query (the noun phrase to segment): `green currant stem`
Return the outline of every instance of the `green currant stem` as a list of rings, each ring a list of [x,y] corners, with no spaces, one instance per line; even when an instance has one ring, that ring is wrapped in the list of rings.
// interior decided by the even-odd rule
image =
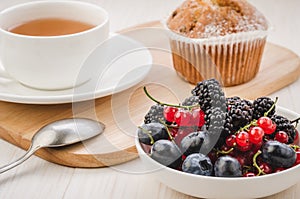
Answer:
[[[300,119],[300,117],[296,119],[291,121],[291,123],[297,122],[298,123]]]
[[[258,171],[257,177],[258,176],[262,174],[265,175],[264,171],[259,167],[256,160],[258,156],[262,153],[259,149],[253,157],[253,165]]]
[[[182,108],[189,109],[189,110],[196,107],[199,107],[199,105],[187,106],[177,105],[173,104],[169,104],[161,102],[157,100],[149,94],[149,93],[146,88],[145,86],[143,89],[144,91],[147,96],[148,97],[153,101],[161,105],[169,106],[178,108]]]
[[[160,121],[165,127],[167,131],[169,137],[172,142],[174,139],[169,130],[168,126],[164,121],[160,119]]]
[[[299,122],[300,118],[300,117],[296,119],[291,121],[291,123],[296,123],[295,126],[296,128]]]
[[[154,140],[150,132],[147,130],[139,126],[138,128],[141,129],[143,133],[147,134],[150,139],[150,143],[151,145],[154,144]]]
[[[244,165],[243,168],[244,169],[245,169],[247,173],[250,169],[251,171],[251,166]]]
[[[252,126],[256,126],[257,124],[257,120],[253,119],[255,120],[252,121],[248,124],[241,128],[240,128],[238,132],[246,130],[246,131],[249,130],[250,127]]]
[[[230,149],[226,151],[222,150],[221,151],[217,151],[217,155],[221,154],[225,155],[228,154],[234,150],[233,146],[231,149],[230,147]]]
[[[273,104],[268,111],[264,113],[264,116],[268,116],[268,115],[275,107],[276,102],[277,104],[278,98],[279,97],[276,97],[274,103]]]
[[[295,150],[296,151],[298,149],[300,149],[300,146],[291,144],[289,146]]]

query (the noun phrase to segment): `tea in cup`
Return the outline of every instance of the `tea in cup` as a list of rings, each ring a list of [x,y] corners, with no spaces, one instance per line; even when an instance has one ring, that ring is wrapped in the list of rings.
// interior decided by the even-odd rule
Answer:
[[[74,1],[38,1],[17,5],[3,10],[0,14],[0,60],[6,72],[13,78],[23,84],[33,88],[49,90],[55,90],[71,88],[86,82],[92,77],[93,70],[86,70],[78,76],[83,63],[90,53],[100,44],[109,37],[109,20],[107,12],[102,8],[96,5],[92,4]]]

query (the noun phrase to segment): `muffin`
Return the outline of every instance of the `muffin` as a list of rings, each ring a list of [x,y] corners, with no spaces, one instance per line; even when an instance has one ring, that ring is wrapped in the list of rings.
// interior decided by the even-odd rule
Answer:
[[[241,84],[249,81],[255,77],[258,72],[267,36],[268,28],[268,23],[265,17],[253,6],[245,0],[187,0],[171,14],[165,22],[165,27],[169,30],[170,46],[172,51],[173,63],[175,70],[187,81],[194,84],[205,79],[214,78],[218,79],[225,86],[232,86]]]

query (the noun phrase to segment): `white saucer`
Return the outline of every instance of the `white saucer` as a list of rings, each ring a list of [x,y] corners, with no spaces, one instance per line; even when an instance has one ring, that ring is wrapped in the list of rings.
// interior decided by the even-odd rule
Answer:
[[[83,65],[83,69],[80,75],[84,75],[84,69],[92,67],[95,72],[92,78],[84,84],[73,89],[49,91],[32,89],[25,86],[14,80],[8,78],[0,73],[0,100],[10,102],[29,104],[58,104],[83,101],[102,97],[122,91],[135,85],[142,81],[151,69],[152,57],[148,49],[146,48],[140,43],[128,37],[120,35],[114,35],[94,50]],[[110,67],[105,70],[97,71],[97,69],[103,64]],[[65,74],[57,74],[61,76]],[[2,66],[0,64],[0,71]]]

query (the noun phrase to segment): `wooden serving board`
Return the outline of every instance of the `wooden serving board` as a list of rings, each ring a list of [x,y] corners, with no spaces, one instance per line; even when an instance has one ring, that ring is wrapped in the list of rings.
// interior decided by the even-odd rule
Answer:
[[[148,90],[155,97],[162,101],[167,101],[173,103],[177,103],[188,96],[193,86],[183,81],[172,68],[171,54],[160,51],[151,51],[153,58],[155,64],[144,81],[137,85],[120,93],[94,100],[70,104],[50,105],[34,105],[18,104],[7,102],[0,102],[0,137],[5,140],[21,148],[26,149],[29,147],[31,138],[38,129],[48,123],[62,118],[79,117],[85,117],[99,120],[106,125],[105,132],[99,136],[83,143],[57,149],[52,149],[48,148],[39,150],[36,155],[49,161],[59,164],[74,167],[101,167],[114,165],[126,162],[138,157],[134,143],[134,138],[136,131],[136,126],[142,123],[144,117],[150,106],[155,104],[144,95],[142,88],[144,85],[148,85]],[[300,73],[300,61],[299,57],[288,49],[272,44],[268,43],[264,53],[260,71],[256,78],[245,84],[233,87],[228,87],[224,89],[227,96],[238,95],[250,99],[269,94],[283,88],[297,79]],[[124,33],[136,28],[153,27],[160,27],[159,22],[150,22],[122,31]],[[157,38],[158,43],[168,41],[161,41]]]

